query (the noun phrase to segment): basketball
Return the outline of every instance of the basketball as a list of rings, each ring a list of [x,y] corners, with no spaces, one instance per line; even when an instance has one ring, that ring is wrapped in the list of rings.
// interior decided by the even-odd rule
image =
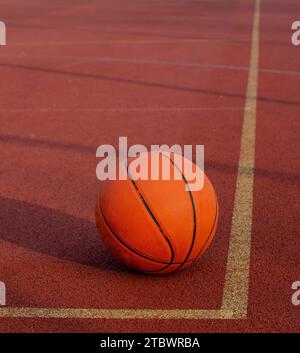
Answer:
[[[104,245],[114,258],[123,264],[132,269],[140,272],[158,274],[173,272],[184,268],[203,255],[212,242],[217,229],[219,212],[216,193],[209,179],[199,167],[182,157],[184,161],[192,164],[193,169],[202,174],[203,180],[202,188],[196,191],[189,187],[182,165],[177,166],[173,155],[170,159],[171,175],[178,169],[182,177],[180,180],[158,178],[157,180],[139,180],[133,177],[134,171],[128,171],[131,161],[129,163],[127,168],[128,178],[124,180],[106,180],[100,183],[100,188],[96,204],[96,220],[98,231]],[[159,160],[160,168],[165,157],[161,156]],[[146,154],[150,161],[153,151]]]

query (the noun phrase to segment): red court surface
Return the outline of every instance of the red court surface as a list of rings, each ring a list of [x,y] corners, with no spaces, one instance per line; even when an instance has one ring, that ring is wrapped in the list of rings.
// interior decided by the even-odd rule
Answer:
[[[292,283],[300,279],[299,240],[299,167],[300,47],[292,47],[290,25],[300,14],[300,4],[295,0],[282,2],[277,0],[179,1],[114,0],[74,1],[0,0],[0,19],[6,23],[8,36],[7,46],[0,46],[0,230],[0,280],[5,283],[7,291],[7,305],[0,308],[0,332],[12,332],[109,331],[113,332],[140,331],[243,332],[300,331],[300,308],[291,304]],[[215,187],[220,204],[220,223],[212,246],[202,258],[183,271],[166,276],[148,276],[129,272],[113,260],[104,249],[96,230],[94,210],[99,183],[95,175],[97,147],[102,144],[117,145],[119,136],[128,136],[129,144],[205,144],[205,170]],[[233,228],[233,213],[241,214],[237,194],[247,194],[249,190],[254,203],[242,224],[250,224],[249,243],[242,243],[237,253],[233,236],[240,236]],[[243,138],[243,123],[248,115],[256,121],[254,167],[243,172],[241,161]],[[230,257],[232,253],[235,266],[244,265],[230,278]],[[237,186],[244,172],[247,178],[245,191]],[[238,287],[239,280],[244,293],[223,289]],[[140,310],[145,317],[127,317]],[[233,311],[228,312],[224,293],[228,294],[229,306]],[[252,62],[258,60],[258,71]],[[257,93],[251,94],[253,87],[257,87]]]

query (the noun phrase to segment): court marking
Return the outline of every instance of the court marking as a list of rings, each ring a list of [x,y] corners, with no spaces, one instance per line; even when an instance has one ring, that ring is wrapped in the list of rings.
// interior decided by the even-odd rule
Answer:
[[[156,44],[172,44],[183,43],[222,42],[229,42],[233,44],[248,44],[251,40],[248,38],[238,38],[234,39],[228,38],[217,38],[214,37],[210,38],[182,38],[170,39],[172,38],[164,39],[127,39],[119,40],[113,39],[109,40],[97,40],[93,41],[89,40],[85,41],[66,41],[44,42],[19,42],[11,43],[10,46],[58,46],[97,45],[111,44],[112,45],[122,45],[135,44],[139,45]]]
[[[142,65],[172,66],[177,67],[185,67],[205,69],[218,70],[232,71],[245,72],[249,72],[249,70],[259,71],[261,73],[279,75],[296,76],[300,76],[300,71],[296,71],[280,69],[275,69],[254,67],[240,66],[216,64],[205,63],[189,62],[181,62],[169,60],[156,60],[134,59],[119,58],[95,56],[58,55],[52,55],[36,54],[34,55],[25,53],[17,55],[7,54],[2,54],[1,58],[15,59],[38,60],[73,61],[84,62],[107,63],[111,64],[115,63],[117,64]]]
[[[106,309],[49,308],[42,308],[6,307],[0,309],[0,317],[47,318],[61,318],[120,319],[247,319],[248,294],[250,267],[251,238],[254,170],[257,93],[258,72],[259,40],[260,0],[255,0],[255,7],[253,23],[250,62],[245,106],[252,108],[244,112],[240,152],[233,212],[228,255],[222,304],[220,310],[182,309],[178,310],[136,309],[126,309],[122,310]]]
[[[236,185],[233,214],[232,222],[224,290],[223,295],[222,310],[228,310],[233,312],[234,317],[243,318],[247,318],[248,294],[250,267],[251,239],[253,203],[253,189],[255,158],[256,122],[257,97],[258,79],[259,41],[260,0],[256,0],[252,37],[250,65],[245,106],[250,107],[250,110],[245,111],[243,125],[241,140],[240,155]]]
[[[91,108],[62,108],[51,107],[47,108],[0,108],[0,112],[11,113],[17,113],[36,112],[40,113],[63,112],[97,112],[120,113],[132,112],[131,113],[137,112],[137,113],[141,112],[145,113],[150,112],[178,112],[211,111],[240,111],[249,110],[249,107],[175,107],[141,108],[133,108]]]

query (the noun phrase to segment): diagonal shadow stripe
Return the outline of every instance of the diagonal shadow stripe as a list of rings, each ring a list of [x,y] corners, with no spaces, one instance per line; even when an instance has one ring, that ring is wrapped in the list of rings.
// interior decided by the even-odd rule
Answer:
[[[193,88],[185,86],[169,85],[170,84],[159,83],[137,80],[132,80],[134,79],[116,77],[75,72],[47,68],[41,67],[35,67],[23,65],[1,63],[0,67],[7,67],[11,68],[55,74],[59,75],[76,77],[88,79],[92,79],[129,84],[147,87],[160,88],[176,91],[186,92],[215,96],[223,96],[227,97],[240,99],[244,102],[245,98],[246,98],[245,94],[241,94],[225,92],[221,91],[210,90],[199,88]],[[278,99],[260,96],[261,97],[246,97],[249,99],[255,99],[263,102],[270,103],[275,104],[273,103],[296,106],[300,105],[300,102],[296,101],[291,101],[282,99]]]
[[[55,149],[68,151],[72,151],[82,153],[95,155],[96,149],[99,146],[89,146],[45,140],[23,136],[9,135],[0,135],[0,143],[6,143],[18,145],[30,146],[36,148]],[[255,177],[266,178],[282,182],[300,182],[300,176],[299,174],[282,171],[264,169],[260,168],[255,168]],[[224,173],[233,174],[237,174],[237,166],[227,164],[213,161],[205,161],[205,168],[218,171]],[[245,169],[241,172],[245,174],[250,172],[249,170]],[[115,150],[118,150],[117,146]]]
[[[256,68],[250,68],[246,66],[228,65],[204,63],[191,62],[187,62],[168,60],[160,60],[134,59],[130,59],[114,57],[100,56],[88,56],[66,55],[45,55],[41,54],[31,55],[24,54],[20,55],[6,55],[4,54],[0,56],[4,59],[22,59],[27,60],[29,59],[32,64],[32,60],[48,60],[65,61],[69,61],[102,63],[106,63],[138,65],[149,65],[168,66],[192,68],[208,69],[226,71],[238,71],[242,72],[257,71],[260,73],[266,73],[279,75],[296,76],[294,77],[300,76],[300,71],[295,71],[280,69],[262,68],[264,67]]]

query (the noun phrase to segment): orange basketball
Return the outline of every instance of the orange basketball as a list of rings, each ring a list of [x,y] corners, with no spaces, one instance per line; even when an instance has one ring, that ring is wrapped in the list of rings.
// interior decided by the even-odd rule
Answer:
[[[189,188],[181,166],[176,166],[174,156],[170,156],[171,165],[179,170],[182,176],[181,180],[137,180],[129,173],[130,163],[126,171],[128,175],[128,180],[109,180],[101,182],[96,207],[96,219],[98,230],[105,246],[112,255],[122,263],[131,268],[141,272],[154,273],[168,273],[184,268],[202,255],[212,242],[217,228],[219,211],[216,194],[211,183],[204,173],[192,162],[192,166],[202,173],[204,182],[201,190],[193,191]],[[160,157],[159,162],[161,167],[163,157]],[[148,154],[150,160],[152,152]]]

